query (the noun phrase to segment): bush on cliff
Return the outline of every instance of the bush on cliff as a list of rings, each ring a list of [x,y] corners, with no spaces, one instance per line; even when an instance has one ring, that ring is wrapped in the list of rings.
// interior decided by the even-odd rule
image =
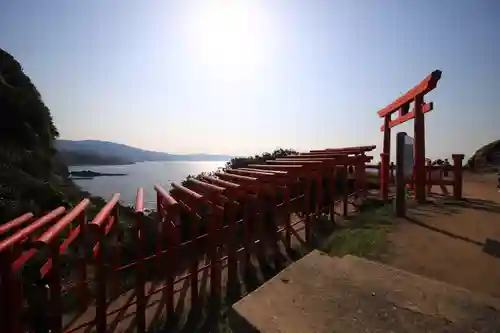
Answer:
[[[58,160],[54,146],[54,141],[59,134],[49,111],[36,88],[28,77],[23,72],[21,65],[8,53],[0,48],[0,108],[4,121],[0,122],[0,223],[29,211],[39,214],[52,209],[71,200],[65,193],[68,188],[67,178],[68,174],[67,167]]]
[[[0,48],[0,109],[2,113],[2,120],[0,124],[0,224],[27,212],[31,212],[39,216],[59,206],[72,207],[84,197],[89,197],[89,193],[83,192],[68,178],[69,174],[67,166],[62,161],[55,148],[55,141],[59,133],[53,121],[50,111],[43,101],[40,94],[30,79],[24,72],[20,64],[14,57]],[[90,210],[93,214],[106,203],[91,196],[92,206]],[[122,211],[127,215],[132,211],[128,208],[122,207]]]

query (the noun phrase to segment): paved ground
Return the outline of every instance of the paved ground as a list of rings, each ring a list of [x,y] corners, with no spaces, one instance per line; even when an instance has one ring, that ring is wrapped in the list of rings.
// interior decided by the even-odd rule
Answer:
[[[406,332],[410,333],[431,332],[439,333],[448,332],[473,332],[494,333],[500,326],[500,300],[481,296],[464,289],[360,258],[347,255],[342,258],[332,257],[314,250],[305,257],[287,268],[260,288],[232,306],[240,322],[240,333],[250,332],[277,333],[283,332],[292,333],[345,333]]]
[[[500,233],[500,194],[496,188],[495,175],[466,175],[464,181],[464,196],[466,200],[462,202],[456,202],[452,200],[438,200],[431,204],[419,206],[409,209],[408,218],[400,220],[398,226],[390,236],[389,254],[382,261],[396,267],[482,293],[500,297]]]

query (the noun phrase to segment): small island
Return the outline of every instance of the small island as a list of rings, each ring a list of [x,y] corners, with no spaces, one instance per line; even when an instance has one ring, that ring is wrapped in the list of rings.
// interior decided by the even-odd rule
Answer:
[[[102,173],[89,170],[83,170],[81,171],[74,171],[70,172],[70,175],[72,179],[88,179],[96,177],[107,176],[125,176],[128,174],[122,173]]]

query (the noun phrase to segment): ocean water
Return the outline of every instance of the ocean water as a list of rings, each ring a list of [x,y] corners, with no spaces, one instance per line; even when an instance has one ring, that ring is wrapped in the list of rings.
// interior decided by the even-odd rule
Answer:
[[[144,188],[144,195],[145,207],[153,210],[156,206],[156,195],[153,187],[157,184],[162,186],[168,190],[172,182],[181,182],[190,174],[196,175],[202,172],[208,172],[215,171],[219,168],[224,166],[227,161],[173,161],[171,162],[143,162],[130,165],[84,166],[71,166],[69,171],[93,170],[91,171],[106,173],[125,173],[127,176],[103,176],[90,179],[75,179],[75,182],[84,190],[88,191],[93,195],[100,196],[107,200],[115,193],[120,193],[120,202],[131,206],[135,205],[136,192],[138,188]]]

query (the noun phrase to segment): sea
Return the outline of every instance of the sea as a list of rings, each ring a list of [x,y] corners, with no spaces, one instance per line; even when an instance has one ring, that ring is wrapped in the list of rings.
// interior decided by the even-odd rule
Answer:
[[[114,173],[127,174],[123,176],[101,176],[88,179],[83,179],[79,178],[74,180],[83,190],[87,191],[93,195],[102,197],[107,200],[112,197],[114,193],[120,193],[120,202],[125,205],[131,206],[135,206],[136,194],[138,188],[143,188],[144,192],[145,209],[155,209],[156,205],[156,196],[154,188],[155,185],[160,185],[168,190],[172,182],[179,183],[189,175],[195,175],[205,172],[215,171],[220,168],[225,166],[227,161],[170,161],[168,162],[142,162],[129,165],[83,166],[73,166],[69,167],[70,171],[76,171],[89,170],[102,173]]]

